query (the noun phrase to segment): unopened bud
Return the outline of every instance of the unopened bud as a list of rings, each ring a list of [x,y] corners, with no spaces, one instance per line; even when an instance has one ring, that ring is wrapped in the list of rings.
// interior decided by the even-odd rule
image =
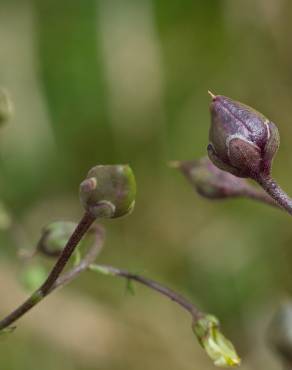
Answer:
[[[70,236],[71,236],[77,225],[76,223],[70,222],[61,221],[57,221],[51,223],[43,228],[41,237],[38,243],[37,248],[38,251],[47,256],[54,257],[58,257],[64,248]]]
[[[13,108],[12,103],[6,91],[2,89],[0,89],[0,125],[1,125],[7,121],[10,117],[12,114]]]
[[[217,318],[211,315],[205,315],[200,319],[195,321],[192,327],[194,332],[198,339],[200,344],[205,350],[208,355],[213,361],[215,366],[224,367],[232,367],[239,366],[241,361],[232,343],[227,339],[224,336],[220,331],[219,322]]]
[[[99,165],[89,170],[87,177],[80,185],[80,199],[85,209],[95,217],[115,218],[123,216],[131,212],[135,204],[136,186],[135,177],[129,165]]]
[[[210,158],[215,165],[221,169],[240,177],[249,177],[255,179],[262,173],[268,175],[271,171],[272,160],[279,146],[279,135],[277,127],[267,118],[252,108],[241,103],[221,95],[216,96],[212,95],[212,101],[210,106],[211,116],[211,125],[209,135],[210,142],[208,146],[208,153]]]
[[[199,160],[180,161],[174,162],[174,166],[178,168],[201,196],[211,199],[222,199],[224,198],[241,196],[245,194],[245,190],[248,185],[246,180],[237,177],[227,172],[221,170],[217,167],[206,157]]]

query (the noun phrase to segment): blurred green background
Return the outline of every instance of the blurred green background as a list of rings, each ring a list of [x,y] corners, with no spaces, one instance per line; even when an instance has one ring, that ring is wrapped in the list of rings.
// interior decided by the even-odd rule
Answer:
[[[292,192],[291,180],[292,158],[290,151],[292,140],[291,112],[292,86],[292,52],[291,45],[292,3],[288,0],[180,0],[34,0],[0,0],[0,85],[9,91],[15,107],[15,115],[9,124],[1,129],[0,160],[0,195],[11,215],[14,227],[0,233],[0,314],[5,315],[28,294],[18,281],[24,267],[17,257],[21,248],[33,249],[38,239],[41,227],[51,221],[60,219],[77,221],[82,212],[78,197],[79,183],[93,165],[105,163],[130,163],[136,173],[138,192],[135,212],[128,218],[106,222],[107,241],[99,261],[143,273],[187,295],[204,310],[219,316],[226,334],[233,340],[244,361],[241,369],[281,369],[266,344],[266,328],[271,316],[281,301],[292,292],[292,235],[291,220],[286,214],[248,200],[209,202],[198,197],[180,174],[166,165],[169,160],[198,158],[205,155],[208,138],[209,118],[207,89],[226,95],[255,107],[276,122],[280,131],[282,143],[274,164],[274,174],[284,188]],[[79,370],[214,369],[192,334],[188,316],[172,303],[139,285],[135,298],[125,293],[125,283],[116,279],[87,273],[63,290],[52,295],[20,321],[14,334],[0,340],[1,370]]]

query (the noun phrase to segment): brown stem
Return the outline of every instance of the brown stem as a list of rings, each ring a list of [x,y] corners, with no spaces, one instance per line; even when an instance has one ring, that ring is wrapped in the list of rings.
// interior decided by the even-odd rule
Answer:
[[[106,274],[120,277],[138,282],[146,286],[151,289],[156,291],[165,296],[171,300],[175,302],[182,307],[191,314],[194,321],[196,321],[203,317],[204,314],[191,302],[181,295],[155,281],[137,274],[132,273],[128,271],[116,268],[112,266],[95,264],[90,266],[90,269],[94,271],[102,272]]]
[[[265,191],[276,201],[281,208],[285,209],[288,213],[292,215],[292,200],[281,188],[273,178],[267,175],[261,175],[256,178],[256,180]]]
[[[6,317],[0,321],[0,331],[8,327],[20,318],[40,301],[49,293],[65,267],[70,257],[74,251],[77,245],[95,220],[95,218],[90,214],[86,212],[77,226],[75,230],[69,239],[67,243],[53,268],[44,283],[23,303]]]

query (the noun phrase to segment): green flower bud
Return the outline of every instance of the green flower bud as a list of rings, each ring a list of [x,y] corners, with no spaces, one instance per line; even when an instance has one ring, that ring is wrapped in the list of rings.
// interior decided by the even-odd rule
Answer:
[[[76,223],[70,222],[61,221],[57,221],[51,223],[43,228],[41,237],[38,243],[37,248],[38,251],[47,256],[54,257],[58,257],[64,248],[70,236],[71,236],[77,225]]]
[[[120,217],[130,213],[134,209],[136,190],[136,186],[135,177],[129,165],[99,165],[89,170],[87,177],[80,185],[80,199],[85,209],[95,217],[114,218]]]
[[[217,167],[206,157],[199,160],[181,161],[173,162],[171,166],[178,168],[201,196],[211,199],[221,199],[231,197],[243,196],[248,185],[246,180],[236,177],[231,174],[221,170]]]
[[[6,91],[2,89],[0,89],[0,125],[1,125],[7,121],[11,116],[13,111],[13,108],[12,103]]]
[[[268,175],[271,171],[272,160],[276,153],[279,146],[279,135],[277,127],[267,118],[252,108],[224,96],[215,96],[211,93],[212,101],[210,106],[211,116],[211,124],[209,136],[210,142],[208,146],[208,154],[213,163],[221,169],[240,177],[249,177],[255,179],[261,174]]]
[[[205,350],[208,355],[213,361],[216,366],[223,367],[234,367],[240,365],[241,360],[237,354],[235,349],[232,343],[224,337],[224,335],[220,332],[219,323],[218,319],[211,315],[204,315],[201,319],[197,320],[193,324],[193,330],[198,339],[200,344]]]

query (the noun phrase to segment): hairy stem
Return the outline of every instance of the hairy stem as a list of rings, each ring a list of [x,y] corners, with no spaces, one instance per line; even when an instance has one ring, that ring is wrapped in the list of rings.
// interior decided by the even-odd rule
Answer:
[[[288,213],[292,215],[292,199],[286,194],[272,177],[265,175],[261,175],[256,178],[256,180],[263,189],[278,203],[281,208],[285,209]]]
[[[86,212],[77,226],[75,230],[69,239],[67,243],[53,268],[44,283],[24,302],[7,316],[0,321],[0,331],[8,327],[16,321],[32,308],[39,302],[47,295],[51,292],[53,287],[66,265],[70,257],[74,251],[76,247],[82,238],[86,233],[92,224],[96,219],[90,214]]]
[[[155,281],[137,274],[124,270],[116,268],[112,266],[95,264],[90,265],[91,270],[103,273],[103,274],[115,276],[124,278],[128,280],[132,280],[142,284],[153,290],[158,292],[171,300],[175,302],[183,308],[190,313],[194,321],[196,321],[203,317],[204,314],[192,303],[184,297],[170,289]]]

